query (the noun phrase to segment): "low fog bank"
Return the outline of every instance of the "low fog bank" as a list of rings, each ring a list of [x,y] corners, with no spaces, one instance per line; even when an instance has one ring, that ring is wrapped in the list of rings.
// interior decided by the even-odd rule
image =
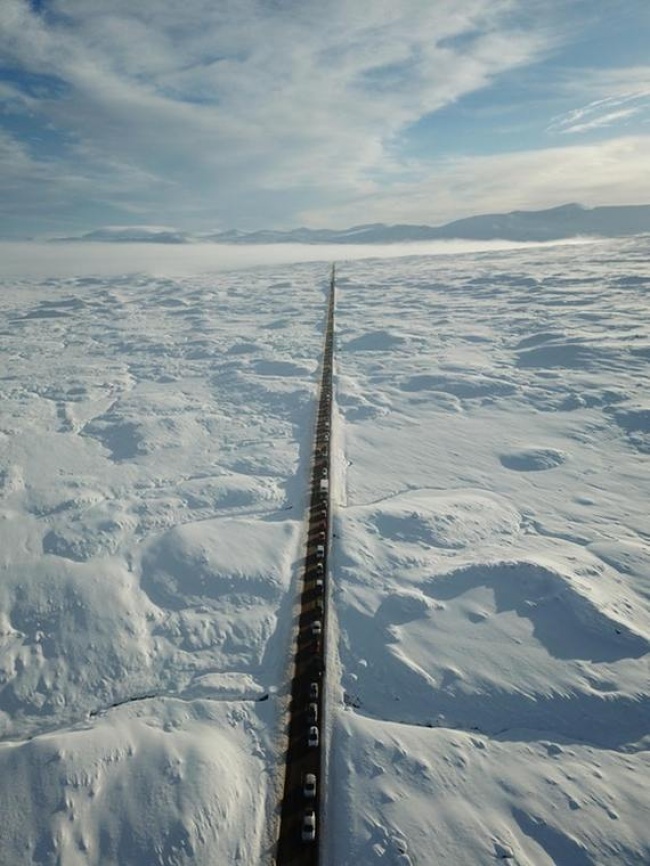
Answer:
[[[386,245],[325,245],[279,244],[254,246],[213,244],[177,245],[132,243],[114,244],[84,242],[59,244],[36,242],[0,242],[0,277],[69,277],[92,274],[100,276],[138,272],[169,275],[186,275],[216,271],[229,271],[268,265],[323,261],[327,262],[366,259],[385,259],[424,255],[457,255],[545,246],[574,245],[597,242],[592,238],[577,238],[543,243],[531,242],[455,240],[418,242]]]

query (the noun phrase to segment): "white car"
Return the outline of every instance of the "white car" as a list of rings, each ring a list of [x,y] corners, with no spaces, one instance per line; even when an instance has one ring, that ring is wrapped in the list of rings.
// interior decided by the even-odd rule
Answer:
[[[316,794],[317,779],[315,774],[309,773],[304,776],[303,795],[306,799],[311,799],[315,798]]]
[[[319,637],[322,633],[322,622],[319,620],[315,620],[311,625],[311,632],[313,637]]]
[[[319,746],[319,731],[317,726],[310,726],[308,730],[308,734],[307,743],[308,747],[315,748]]]
[[[316,832],[316,818],[314,810],[307,810],[303,817],[301,836],[303,842],[312,842],[315,840]]]

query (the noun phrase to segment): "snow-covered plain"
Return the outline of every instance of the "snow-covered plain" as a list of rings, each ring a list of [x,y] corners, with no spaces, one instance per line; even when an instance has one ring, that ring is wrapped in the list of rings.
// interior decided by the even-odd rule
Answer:
[[[650,450],[649,238],[341,263],[338,270],[333,567],[327,864],[488,864],[500,859],[518,866],[640,865],[650,862],[648,775],[650,604],[647,454]],[[218,273],[205,258],[183,277],[185,250],[130,250],[129,274],[117,246],[96,255],[70,249],[58,269],[37,249],[19,277],[20,246],[8,260],[0,290],[1,337],[0,422],[0,862],[87,866],[268,863],[281,773],[283,717],[328,279],[326,263],[282,264]]]
[[[423,259],[377,265],[359,263],[341,270],[337,310],[338,514],[334,551],[335,605],[340,635],[341,701],[332,743],[330,862],[338,864],[488,864],[500,859],[519,866],[588,866],[650,863],[649,519],[650,388],[649,237],[634,241],[437,260]]]
[[[290,649],[291,619],[301,541],[327,283],[326,268],[292,268],[176,279],[140,275],[8,281],[2,286],[1,512],[0,639],[0,863],[102,864],[257,863],[270,845],[279,782],[280,723]]]

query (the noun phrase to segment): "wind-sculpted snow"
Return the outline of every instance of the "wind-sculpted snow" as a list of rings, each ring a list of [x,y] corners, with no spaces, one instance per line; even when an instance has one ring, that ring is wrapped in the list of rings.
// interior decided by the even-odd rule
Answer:
[[[331,558],[335,631],[328,640],[331,727],[325,858],[341,866],[492,863],[647,866],[650,840],[645,810],[648,766],[650,606],[647,460],[650,326],[647,319],[648,242],[639,239],[338,264],[332,488],[338,506]],[[289,265],[173,278],[160,272],[188,261],[176,249],[148,248],[147,271],[120,275],[105,260],[70,277],[4,280],[0,297],[3,318],[0,391],[0,760],[1,862],[69,865],[263,863],[270,860],[284,687],[305,501],[328,274],[323,265]],[[65,247],[67,273],[74,273],[74,247]],[[114,260],[134,253],[115,246]]]
[[[264,704],[231,704],[199,699],[189,703],[171,699],[166,701],[150,701],[107,714],[85,729],[55,733],[18,744],[5,745],[0,753],[3,776],[12,783],[1,787],[0,806],[4,819],[2,846],[4,862],[133,864],[210,863],[216,850],[226,863],[257,862],[267,834],[260,802],[268,758],[264,728],[273,721]],[[18,854],[13,860],[5,859],[10,850]]]
[[[650,384],[650,329],[647,316],[647,239],[581,248],[577,256],[560,249],[441,260],[350,266],[338,297],[339,346],[336,399],[341,424],[335,435],[345,472],[339,477],[334,573],[343,705],[334,726],[332,811],[336,827],[329,854],[339,864],[492,863],[592,865],[613,861],[640,866],[650,860],[650,834],[642,816],[650,724],[650,552],[648,541],[647,395]]]
[[[274,697],[283,685],[289,649],[293,578],[299,553],[328,275],[322,266],[173,279],[148,275],[59,279],[3,285],[0,303],[5,321],[0,388],[1,509],[0,550],[0,774],[11,781],[0,796],[4,824],[0,842],[0,862],[138,864],[258,863],[273,831],[276,750],[282,704]]]

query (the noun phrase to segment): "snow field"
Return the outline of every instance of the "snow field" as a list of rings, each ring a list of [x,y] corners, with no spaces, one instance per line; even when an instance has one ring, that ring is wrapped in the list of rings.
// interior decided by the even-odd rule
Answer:
[[[289,650],[294,581],[299,564],[327,281],[326,268],[309,265],[237,274],[170,278],[145,274],[5,281],[0,301],[4,323],[0,412],[0,551],[0,772],[6,781],[0,796],[0,863],[114,864],[253,863],[268,861],[274,827],[280,733]]]
[[[612,861],[640,866],[650,860],[647,785],[650,720],[648,566],[648,395],[647,238],[585,246],[388,263],[354,263],[339,272],[336,394],[346,469],[336,522],[333,567],[344,702],[335,722],[332,754],[332,863],[487,864],[499,859],[521,866],[591,866]]]
[[[328,675],[327,862],[339,864],[489,864],[499,859],[520,866],[644,866],[650,859],[647,798],[649,709],[648,396],[647,237],[630,240],[339,264],[332,485],[337,513],[331,557],[333,604]],[[282,747],[280,735],[311,446],[328,268],[321,263],[171,277],[149,249],[147,272],[117,276],[115,261],[73,276],[5,278],[0,295],[3,343],[0,412],[0,771],[0,862],[72,865],[269,863]]]

